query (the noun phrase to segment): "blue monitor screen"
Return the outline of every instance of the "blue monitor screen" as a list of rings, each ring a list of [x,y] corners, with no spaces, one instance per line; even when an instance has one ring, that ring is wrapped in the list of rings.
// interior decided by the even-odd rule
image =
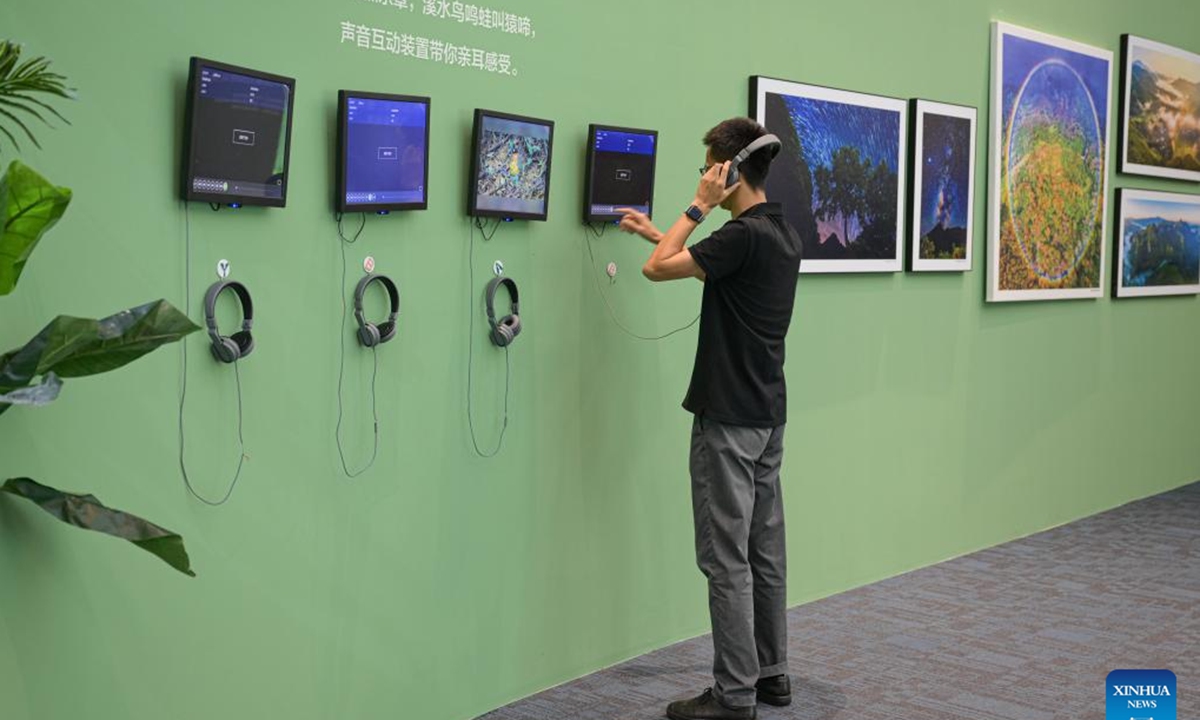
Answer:
[[[652,134],[637,133],[602,129],[598,129],[596,133],[595,149],[599,152],[606,152],[622,154],[654,155],[656,137]]]
[[[649,214],[651,210],[654,182],[655,153],[657,136],[653,133],[637,132],[597,127],[590,155],[589,196],[586,201],[588,219],[598,219],[619,216],[618,208],[631,208]]]
[[[429,108],[428,102],[347,96],[345,105],[344,205],[349,209],[353,206],[380,205],[425,205],[428,149],[426,145]]]
[[[186,183],[189,193],[251,200],[281,200],[285,194],[288,123],[291,88],[285,83],[230,71],[223,68],[200,64],[192,82],[194,91],[190,121],[191,134]]]
[[[544,219],[547,214],[547,201],[551,151],[552,124],[490,116],[485,114],[481,118],[477,131],[476,164],[477,169],[474,188],[474,211],[495,215],[510,213],[519,216]]]

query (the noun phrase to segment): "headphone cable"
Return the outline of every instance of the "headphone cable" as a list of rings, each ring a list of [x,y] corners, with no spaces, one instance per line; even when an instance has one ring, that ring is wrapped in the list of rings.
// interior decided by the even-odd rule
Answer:
[[[199,494],[192,485],[186,469],[185,450],[184,411],[187,388],[187,367],[188,361],[187,338],[183,338],[180,343],[182,351],[182,379],[179,406],[178,428],[179,432],[179,464],[186,488],[195,498],[210,506],[221,506],[229,500],[240,477],[246,455],[244,446],[242,396],[238,361],[234,361],[235,379],[237,391],[239,460],[234,477],[222,499],[218,501],[209,500]],[[183,200],[185,220],[185,315],[190,318],[190,215],[188,202]]]
[[[592,246],[592,236],[601,237],[607,228],[606,224],[599,232],[590,224],[585,226],[585,240],[590,260],[590,269],[594,279],[596,288],[611,318],[618,328],[635,339],[647,341],[658,341],[669,337],[692,327],[700,320],[700,313],[690,322],[685,325],[672,330],[664,334],[655,336],[645,336],[632,331],[619,320],[607,296],[602,289],[597,272],[596,263]]]
[[[483,219],[477,216],[474,220],[474,224],[480,231],[480,233],[484,240],[486,242],[490,241],[495,235],[500,225],[503,221],[498,218],[490,234],[486,232],[485,224]]]
[[[372,467],[376,459],[379,447],[379,425],[377,409],[376,381],[378,366],[377,346],[372,347],[373,367],[371,385],[372,411],[374,426],[374,437],[373,448],[370,460],[364,468],[352,473],[347,463],[341,437],[341,427],[343,419],[343,385],[345,362],[346,321],[348,310],[346,300],[346,279],[347,269],[346,246],[357,242],[365,226],[367,214],[361,213],[361,224],[352,239],[347,239],[342,228],[342,214],[338,213],[336,217],[342,263],[340,292],[342,308],[341,322],[339,330],[340,344],[339,369],[337,391],[337,403],[338,411],[335,438],[343,470],[349,478],[357,478]]]
[[[352,239],[346,238],[342,227],[343,213],[337,212],[335,216],[339,238],[344,242],[348,244],[353,244],[357,242],[365,227],[366,219],[366,212],[360,213],[360,224],[358,228],[355,232]]]
[[[471,441],[475,452],[481,457],[488,458],[495,457],[501,449],[508,423],[508,414],[511,373],[509,346],[505,346],[505,391],[502,427],[494,450],[486,452],[480,449],[473,422],[472,397],[472,381],[474,322],[475,308],[472,300],[468,302],[469,312],[468,368],[467,377],[467,416]],[[490,235],[486,233],[481,219],[477,217],[470,223],[469,260],[469,275],[470,297],[474,298],[474,260],[475,228],[479,229],[485,240],[490,240],[495,234],[501,221],[498,220]]]

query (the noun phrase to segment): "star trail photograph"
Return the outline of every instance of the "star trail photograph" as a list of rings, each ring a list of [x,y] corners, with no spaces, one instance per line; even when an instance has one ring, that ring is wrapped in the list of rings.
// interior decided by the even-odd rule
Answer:
[[[907,138],[907,101],[773,79],[757,77],[752,78],[752,111],[757,120],[780,138],[783,146],[767,178],[766,189],[769,200],[782,202],[785,214],[799,232],[804,244],[801,272],[894,272],[902,269],[902,222],[906,157],[902,140]]]

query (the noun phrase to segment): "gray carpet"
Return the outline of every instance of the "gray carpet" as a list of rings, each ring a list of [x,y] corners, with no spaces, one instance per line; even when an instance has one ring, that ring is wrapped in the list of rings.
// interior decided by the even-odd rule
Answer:
[[[1170,668],[1177,676],[1178,720],[1200,719],[1200,482],[1047,531],[797,607],[789,611],[790,659],[794,700],[790,708],[759,707],[759,718],[874,720],[1052,720],[1104,720],[1106,673],[1117,668]],[[692,695],[710,684],[711,639],[707,635],[670,646],[525,699],[482,716],[486,720],[594,720],[661,718],[666,701]]]

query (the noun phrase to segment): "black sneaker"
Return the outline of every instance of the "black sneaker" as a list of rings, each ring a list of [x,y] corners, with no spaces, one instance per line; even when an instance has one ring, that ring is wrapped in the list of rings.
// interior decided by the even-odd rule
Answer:
[[[667,706],[666,715],[672,720],[756,720],[756,708],[752,706],[740,708],[730,708],[720,703],[713,694],[712,689],[708,688],[700,696],[691,699],[672,702]]]
[[[757,699],[761,702],[775,706],[787,706],[791,702],[790,679],[786,674],[760,679],[756,682]]]

